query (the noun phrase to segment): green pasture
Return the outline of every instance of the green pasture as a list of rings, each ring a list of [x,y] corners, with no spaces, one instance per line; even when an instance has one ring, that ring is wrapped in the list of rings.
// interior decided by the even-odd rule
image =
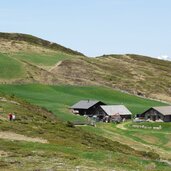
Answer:
[[[63,163],[61,170],[75,170],[78,165],[83,171],[90,170],[96,171],[111,170],[115,169],[119,171],[124,170],[131,171],[135,169],[135,168],[141,171],[151,168],[151,164],[157,171],[163,170],[164,171],[169,171],[169,166],[156,160],[154,152],[154,156],[150,156],[150,153],[136,151],[131,148],[116,141],[111,141],[109,137],[106,139],[103,134],[96,135],[92,133],[93,127],[88,131],[78,127],[70,127],[63,123],[56,120],[56,118],[45,110],[21,101],[19,99],[19,105],[14,104],[9,101],[4,102],[0,101],[0,105],[4,108],[4,112],[0,115],[0,133],[5,130],[7,136],[8,132],[13,132],[30,137],[34,137],[46,139],[49,143],[46,144],[22,141],[3,139],[1,137],[0,146],[0,151],[8,153],[8,157],[0,156],[0,168],[3,170],[27,170],[28,168],[32,170],[49,169],[60,169],[61,163]],[[102,124],[95,128],[104,131],[108,129],[114,129],[116,125],[106,124]],[[5,119],[10,111],[15,111],[17,116],[15,121],[11,122]],[[16,98],[10,98],[16,101]],[[87,129],[91,127],[83,127]]]
[[[76,120],[82,118],[82,117],[77,116],[73,115],[69,109],[70,105],[71,106],[80,100],[88,100],[86,99],[98,100],[102,101],[107,104],[123,104],[128,107],[129,110],[134,114],[140,113],[152,106],[156,106],[165,105],[164,103],[152,100],[142,98],[114,90],[110,88],[85,86],[71,86],[67,85],[63,86],[57,86],[39,85],[32,84],[28,85],[0,85],[0,92],[3,93],[10,95],[14,95],[21,98],[26,100],[31,103],[42,106],[55,113],[58,117],[59,118],[65,121],[70,120]]]
[[[58,62],[62,60],[68,59],[71,58],[71,55],[66,54],[61,52],[48,53],[44,52],[46,53],[33,53],[20,52],[18,53],[13,54],[13,57],[17,58],[16,59],[29,62],[33,64],[47,66],[52,66],[56,64]]]
[[[65,124],[59,122],[52,118],[44,118],[50,114],[36,106],[32,106],[28,103],[20,102],[20,105],[13,104],[9,102],[0,102],[5,112],[1,115],[0,124],[0,131],[14,132],[31,137],[39,137],[48,140],[49,144],[44,144],[31,142],[1,139],[0,143],[1,151],[8,152],[8,157],[0,156],[0,168],[6,170],[13,171],[32,169],[30,170],[48,169],[76,170],[77,165],[84,171],[88,170],[99,171],[111,170],[115,169],[119,171],[125,170],[130,171],[137,170],[142,171],[152,167],[157,171],[163,170],[164,171],[169,171],[169,167],[167,164],[160,162],[152,157],[149,157],[146,152],[139,152],[132,149],[128,146],[117,142],[114,136],[113,132],[109,139],[103,139],[107,134],[104,133],[109,130],[117,132],[116,125],[110,124],[99,124],[96,128],[92,127],[85,127],[81,128],[77,127],[69,127]],[[2,118],[6,118],[6,114],[12,110],[17,113],[17,120],[13,122],[6,121]],[[96,129],[103,134],[95,135],[93,132]],[[61,163],[65,164],[60,169]],[[90,128],[90,130],[86,129],[84,128]]]
[[[6,54],[4,54],[0,53],[0,79],[13,79],[18,78],[24,75],[24,69],[22,63],[21,63],[18,61],[10,57]]]
[[[111,169],[132,171],[136,168],[143,171],[152,168],[158,171],[162,170],[169,171],[169,166],[165,163],[160,162],[152,159],[148,160],[145,158],[139,157],[139,152],[130,149],[127,147],[132,147],[139,151],[149,152],[149,156],[151,151],[153,156],[157,153],[164,159],[171,160],[170,135],[170,123],[157,123],[162,125],[163,130],[149,130],[135,129],[130,126],[135,123],[127,122],[122,126],[126,129],[119,128],[122,124],[102,123],[98,123],[96,128],[88,126],[71,128],[65,126],[61,123],[52,124],[51,120],[44,119],[44,115],[39,108],[30,106],[23,108],[19,105],[1,102],[4,112],[3,116],[6,118],[6,114],[10,112],[16,112],[19,120],[11,123],[6,121],[1,120],[0,126],[0,131],[11,131],[12,128],[15,132],[34,137],[42,137],[49,140],[50,144],[43,144],[27,142],[14,142],[2,140],[0,144],[2,150],[11,152],[11,156],[8,157],[10,161],[12,157],[17,162],[22,156],[22,162],[24,163],[24,167],[28,166],[30,168],[37,166],[37,169],[47,166],[52,167],[52,166],[57,167],[58,162],[57,160],[55,165],[49,158],[54,160],[57,158],[62,162],[66,163],[66,169],[73,169],[79,165],[85,166],[83,170],[89,169],[96,170],[104,170]],[[7,95],[14,99],[19,98],[23,99],[33,104],[46,108],[54,113],[59,118],[64,121],[71,120],[71,121],[84,119],[83,117],[75,116],[70,112],[69,107],[81,99],[93,99],[100,100],[108,104],[125,104],[134,114],[146,109],[151,106],[165,105],[163,103],[151,100],[145,99],[107,88],[101,87],[79,86],[52,86],[36,84],[32,84],[28,85],[0,85],[0,96]],[[14,168],[10,165],[9,169],[17,170],[18,165],[12,165],[16,167]],[[45,165],[36,163],[36,159],[38,161],[42,160]],[[1,159],[0,164],[6,164],[5,160]],[[32,157],[33,161],[32,164],[28,162]],[[159,126],[153,122],[152,125]]]

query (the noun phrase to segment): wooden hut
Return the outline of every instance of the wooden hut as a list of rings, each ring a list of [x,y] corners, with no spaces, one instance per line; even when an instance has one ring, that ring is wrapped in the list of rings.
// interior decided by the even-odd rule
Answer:
[[[117,119],[120,118],[120,120],[127,119],[131,119],[132,113],[123,105],[102,105],[101,104],[100,109],[97,114],[97,117],[98,115],[100,119],[105,120],[103,119],[108,118],[109,123],[112,120],[116,120],[117,117]]]
[[[91,116],[95,115],[98,110],[99,110],[100,106],[100,105],[104,105],[106,104],[100,101],[92,100],[82,100],[80,101],[72,106],[73,107],[69,107],[72,109],[73,113],[82,115],[86,115]]]
[[[141,114],[140,114],[139,118],[146,120],[150,120],[155,121],[161,120],[165,122],[171,122],[171,106],[161,106],[159,107],[153,107],[147,110]]]

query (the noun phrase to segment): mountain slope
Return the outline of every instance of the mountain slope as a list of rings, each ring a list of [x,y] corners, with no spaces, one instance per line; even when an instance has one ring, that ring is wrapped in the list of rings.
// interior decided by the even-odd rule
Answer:
[[[13,85],[0,85],[0,169],[7,170],[42,170],[78,170],[78,166],[82,170],[121,170],[142,170],[170,171],[171,148],[170,147],[170,124],[166,124],[154,123],[153,126],[157,127],[162,125],[162,130],[143,130],[134,128],[134,123],[128,122],[119,125],[102,123],[97,123],[97,127],[86,126],[82,127],[74,127],[72,123],[64,121],[86,120],[85,118],[71,114],[68,107],[79,100],[84,99],[99,99],[109,104],[120,103],[124,103],[135,115],[152,106],[165,105],[163,103],[127,94],[104,87],[106,86],[144,96],[158,98],[169,101],[170,99],[170,63],[165,61],[158,60],[146,57],[128,54],[126,55],[110,55],[94,58],[88,58],[81,54],[63,47],[56,45],[52,47],[51,43],[29,35],[13,34],[4,34],[2,33],[0,37],[0,83]],[[15,122],[8,122],[7,117],[8,112],[16,112],[16,118]],[[62,85],[55,85],[58,84],[73,84],[78,86]],[[168,163],[158,160],[159,156]],[[19,97],[28,101],[28,102],[18,99]],[[60,118],[64,122],[59,121]]]
[[[170,87],[171,81],[171,62],[138,55],[127,54],[125,55],[106,55],[95,58],[90,58],[86,57],[80,53],[73,51],[56,44],[53,44],[49,42],[29,35],[17,34],[11,34],[1,33],[0,36],[0,83],[32,83],[55,84],[93,85],[100,85],[122,90],[134,94],[142,96],[149,97],[166,101],[171,102],[171,91]]]
[[[0,105],[3,110],[0,116],[0,170],[13,170],[11,171],[23,170],[76,170],[77,165],[84,171],[88,170],[99,171],[116,169],[119,170],[126,170],[130,171],[136,168],[142,171],[152,163],[155,162],[156,171],[164,170],[165,171],[169,170],[169,166],[158,161],[154,161],[159,157],[156,153],[139,151],[133,149],[128,146],[92,133],[80,128],[74,127],[70,124],[60,122],[52,113],[45,109],[30,104],[13,96],[0,96]],[[7,120],[7,114],[10,112],[16,112],[16,120],[12,122]]]
[[[4,38],[4,41],[7,41],[11,43],[11,44],[15,44],[17,42],[27,42],[27,43],[32,45],[39,46],[50,49],[52,50],[65,52],[65,53],[73,55],[78,55],[85,56],[82,53],[72,50],[68,48],[66,48],[56,43],[50,42],[46,40],[41,39],[37,37],[31,35],[18,33],[4,33],[0,32],[0,38],[2,42]]]
[[[129,55],[112,55],[95,58],[85,58],[70,60],[66,60],[62,62],[60,66],[53,70],[52,72],[63,76],[65,83],[71,82],[72,84],[91,85],[103,85],[129,92],[137,95],[159,99],[171,102],[171,91],[170,87],[171,81],[171,62],[165,61],[160,60],[148,57],[133,55],[127,54]]]
[[[56,64],[62,60],[73,58],[84,57],[84,55],[80,53],[64,47],[55,43],[52,43],[38,38],[30,35],[20,34],[0,33],[0,66],[1,64],[0,71],[0,83],[33,83],[37,82],[42,83],[53,83],[57,84],[61,80],[51,72],[49,72]]]

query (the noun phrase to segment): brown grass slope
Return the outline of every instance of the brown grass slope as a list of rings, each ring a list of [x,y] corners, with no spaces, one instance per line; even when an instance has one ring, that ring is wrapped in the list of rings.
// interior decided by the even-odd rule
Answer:
[[[94,58],[89,58],[82,55],[82,54],[57,45],[29,35],[19,34],[12,34],[0,33],[0,51],[2,54],[6,54],[11,58],[15,59],[22,64],[24,69],[24,73],[21,77],[17,78],[5,79],[0,78],[0,83],[32,83],[55,84],[63,84],[86,85],[99,85],[106,86],[125,91],[138,95],[149,97],[166,101],[171,102],[171,62],[138,55],[129,54],[123,55],[105,55],[100,57]],[[55,63],[48,65],[35,63],[29,60],[32,54],[40,55],[47,55],[49,59],[55,54],[61,58]],[[28,58],[18,58],[18,53],[26,53]],[[59,53],[62,53],[62,55],[69,55],[66,57],[61,57]]]
[[[75,59],[63,61],[60,66],[53,70],[53,74],[54,73],[58,74],[64,78],[64,83],[69,83],[87,85],[103,85],[129,92],[133,94],[159,99],[171,102],[171,86],[170,88],[171,82],[171,62],[165,61],[160,60],[148,57],[135,55],[109,55],[109,56],[94,58],[82,58],[74,60]]]
[[[79,55],[84,56],[82,53],[78,52],[55,43],[45,40],[39,38],[31,35],[18,33],[4,33],[0,32],[0,39],[3,39],[11,41],[22,41],[27,42],[33,45],[37,46],[41,46],[45,48],[48,48],[52,50],[62,51],[69,54],[75,55]]]

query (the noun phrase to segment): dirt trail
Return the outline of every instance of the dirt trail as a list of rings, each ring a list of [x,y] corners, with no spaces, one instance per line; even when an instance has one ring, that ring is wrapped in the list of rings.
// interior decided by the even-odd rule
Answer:
[[[50,69],[49,68],[49,72],[53,71],[55,69],[61,64],[62,64],[62,61],[59,61],[57,64]]]
[[[18,102],[10,100],[8,100],[4,97],[0,97],[0,101],[3,102],[8,102],[14,104],[20,105]]]
[[[127,122],[123,122],[121,123],[116,125],[116,127],[123,130],[127,130],[128,129],[124,126],[128,123]]]
[[[34,138],[28,137],[24,135],[18,134],[11,132],[0,132],[0,139],[16,140],[20,141],[35,142],[44,143],[48,143],[48,141],[44,139],[38,138]]]

